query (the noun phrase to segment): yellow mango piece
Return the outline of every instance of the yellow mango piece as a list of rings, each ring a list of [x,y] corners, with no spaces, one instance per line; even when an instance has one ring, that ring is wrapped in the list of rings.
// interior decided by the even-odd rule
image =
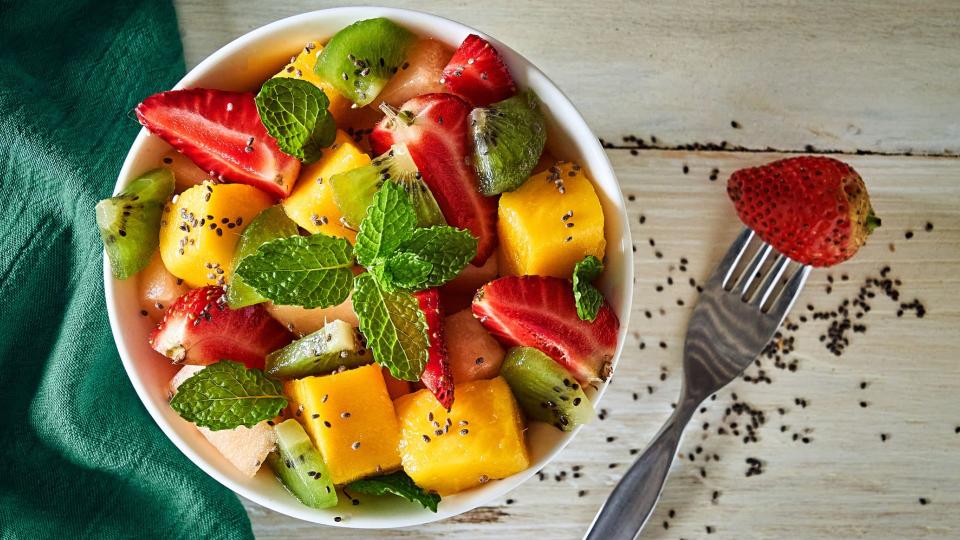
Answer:
[[[242,232],[255,216],[274,203],[269,195],[251,186],[240,184],[216,184],[205,182],[185,191],[177,197],[175,202],[168,202],[165,207],[160,226],[160,254],[164,265],[171,274],[181,279],[191,288],[220,284],[228,281],[232,271],[232,260],[236,246]]]
[[[318,39],[305,44],[304,48],[278,73],[273,77],[284,78],[295,78],[304,80],[313,84],[322,90],[326,95],[330,103],[328,109],[338,125],[342,125],[347,117],[351,115],[352,101],[338,93],[333,86],[319,77],[314,70],[318,57],[323,49]]]
[[[504,478],[528,468],[530,464],[524,437],[524,427],[517,404],[509,387],[501,376],[490,380],[479,380],[455,386],[453,405],[449,414],[429,391],[423,390],[400,397],[394,403],[400,421],[402,432],[400,451],[404,470],[420,487],[444,495],[455,493],[483,484],[490,480]],[[440,424],[439,435],[435,422]]]
[[[283,388],[290,398],[293,417],[304,423],[307,432],[324,457],[335,484],[344,484],[363,477],[390,471],[400,467],[398,447],[401,430],[379,365],[369,365],[322,377],[308,377],[287,382]]]
[[[502,194],[498,208],[499,268],[502,275],[539,275],[569,278],[576,263],[589,254],[603,260],[606,247],[603,210],[593,185],[583,169],[573,163],[558,163],[552,167],[531,177],[515,191]]]
[[[349,135],[338,129],[334,145],[323,151],[323,155],[317,162],[303,167],[293,192],[282,203],[286,214],[300,226],[312,233],[320,233],[345,238],[352,242],[355,242],[356,232],[343,226],[340,220],[342,216],[333,197],[333,191],[328,181],[331,176],[370,164],[371,159],[355,145]]]

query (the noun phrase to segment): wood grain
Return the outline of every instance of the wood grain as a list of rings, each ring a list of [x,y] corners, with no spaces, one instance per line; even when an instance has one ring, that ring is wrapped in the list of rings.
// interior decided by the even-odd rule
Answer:
[[[693,419],[659,507],[641,538],[938,538],[960,538],[960,368],[957,361],[960,339],[960,161],[951,157],[867,156],[843,155],[864,176],[883,224],[856,258],[833,271],[815,270],[791,319],[808,318],[793,335],[795,373],[763,362],[772,384],[736,381]],[[600,137],[616,142],[629,133],[668,146],[724,141],[751,149],[804,150],[805,146],[854,152],[960,154],[960,3],[946,1],[845,3],[825,2],[592,2],[588,11],[551,1],[467,3],[414,1],[381,3],[431,11],[477,27],[504,41],[536,63],[571,97]],[[682,337],[696,291],[687,280],[704,280],[740,226],[723,192],[730,171],[781,157],[778,153],[610,149],[610,155],[626,195],[636,247],[636,290],[630,340],[602,407],[606,413],[589,425],[544,473],[492,505],[440,523],[394,531],[335,530],[294,520],[245,502],[258,538],[427,538],[500,539],[535,536],[544,540],[579,538],[619,476],[668,415],[679,388]],[[348,2],[278,2],[178,0],[177,7],[189,66],[243,32],[281,17]],[[810,320],[808,309],[833,311],[889,264],[889,277],[901,279],[900,302],[923,301],[927,314],[897,316],[898,303],[879,295],[864,316],[865,333],[850,333],[847,352],[836,358],[818,341],[830,322]],[[754,444],[716,430],[739,419],[723,416],[733,395],[766,415]],[[746,478],[747,457],[762,460],[764,473]]]
[[[835,2],[830,0],[761,2],[740,0],[659,2],[626,0],[597,0],[585,5],[549,0],[484,0],[482,10],[475,2],[416,0],[380,0],[378,4],[428,11],[462,22],[502,40],[541,68],[575,103],[599,137],[612,141],[630,133],[669,146],[724,141],[749,148],[802,149],[807,145],[825,149],[960,154],[960,3],[950,0],[905,3],[901,1]],[[177,0],[187,62],[190,67],[230,40],[265,23],[307,11],[358,2],[336,1]],[[743,128],[731,128],[731,121],[737,121]]]

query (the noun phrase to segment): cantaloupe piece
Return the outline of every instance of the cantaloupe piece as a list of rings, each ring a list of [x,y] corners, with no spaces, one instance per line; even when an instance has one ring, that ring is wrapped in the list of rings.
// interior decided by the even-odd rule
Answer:
[[[483,484],[490,480],[505,478],[529,467],[529,458],[524,438],[524,427],[517,404],[506,382],[500,377],[488,380],[480,380],[454,386],[455,400],[449,414],[427,389],[401,397],[394,402],[402,429],[400,449],[404,471],[421,487],[444,496]]]
[[[501,275],[537,275],[570,278],[575,264],[589,254],[603,260],[606,244],[604,233],[604,215],[599,199],[591,181],[580,166],[570,163],[558,163],[547,170],[534,175],[517,189],[501,195],[498,212],[499,264]]]
[[[443,322],[444,338],[448,354],[448,359],[454,383],[459,384],[480,379],[489,379],[497,376],[506,353],[500,344],[483,326],[474,316],[471,309],[465,309],[445,318]]]
[[[159,322],[163,317],[165,310],[178,298],[189,290],[182,280],[174,276],[166,269],[158,252],[152,256],[147,266],[138,275],[138,298],[142,310],[146,312],[154,321]]]
[[[320,377],[308,377],[287,382],[284,386],[285,393],[292,399],[295,418],[303,422],[309,435],[323,455],[335,484],[344,484],[359,478],[397,469],[400,465],[398,447],[400,432],[398,421],[379,365],[372,364],[358,368]]]
[[[171,274],[182,279],[191,288],[222,284],[228,281],[232,271],[232,261],[235,249],[243,229],[262,211],[275,203],[270,196],[254,187],[241,184],[217,184],[205,182],[186,190],[165,206],[161,219],[160,238],[160,252],[164,265]]]
[[[300,306],[275,305],[269,302],[264,304],[269,314],[287,327],[287,329],[296,334],[302,336],[312,333],[322,328],[328,322],[335,320],[341,320],[355,327],[360,326],[353,308],[351,297],[349,296],[343,303],[325,308],[304,308]]]
[[[280,419],[278,418],[271,421],[263,421],[249,428],[242,426],[233,429],[213,431],[205,427],[196,427],[204,436],[225,458],[246,476],[253,477],[258,471],[268,455],[276,447],[276,436],[272,424]],[[175,394],[178,387],[189,378],[206,367],[204,366],[186,365],[179,370],[171,380],[169,384],[170,395]]]
[[[324,149],[322,157],[317,161],[302,168],[299,178],[290,196],[282,202],[284,209],[288,216],[300,226],[312,233],[323,233],[328,235],[346,238],[353,242],[357,233],[341,224],[341,213],[335,202],[329,180],[333,176],[369,164],[371,159],[356,146],[345,132],[338,130],[335,141],[330,148]]]
[[[211,176],[208,172],[204,171],[185,156],[174,149],[162,156],[160,166],[168,169],[174,174],[175,184],[175,192],[180,193],[196,185],[200,184],[205,180],[210,180]]]

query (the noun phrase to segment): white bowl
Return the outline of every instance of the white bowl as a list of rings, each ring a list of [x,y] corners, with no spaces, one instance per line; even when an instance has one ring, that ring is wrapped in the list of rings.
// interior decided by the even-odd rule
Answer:
[[[597,139],[573,105],[543,73],[510,48],[476,30],[443,18],[415,11],[375,7],[348,7],[316,11],[287,18],[251,31],[218,50],[192,69],[174,88],[207,87],[230,90],[256,90],[263,80],[279,70],[308,40],[326,40],[338,30],[358,20],[385,16],[422,36],[431,36],[455,48],[469,34],[476,33],[491,41],[502,54],[519,86],[533,89],[542,100],[548,121],[548,145],[556,156],[576,161],[586,168],[597,189],[606,217],[607,268],[600,286],[621,321],[614,367],[624,344],[632,295],[632,245],[623,198],[611,165]],[[527,432],[532,466],[514,475],[443,499],[436,514],[395,497],[367,498],[357,507],[344,500],[339,507],[322,510],[306,507],[285,490],[266,467],[253,479],[245,477],[221,456],[192,425],[179,417],[168,405],[167,383],[177,369],[149,348],[146,342],[151,323],[139,314],[136,279],[121,281],[112,278],[105,258],[104,267],[106,303],[113,334],[126,371],[143,404],[166,435],[196,465],[234,492],[273,510],[299,519],[333,526],[357,528],[386,528],[410,526],[456,516],[503,496],[552,460],[580,430],[565,434],[549,426],[534,423]],[[134,141],[118,177],[115,193],[143,172],[158,166],[160,157],[170,147],[143,129]],[[606,389],[605,383],[592,391],[591,399],[596,406]]]

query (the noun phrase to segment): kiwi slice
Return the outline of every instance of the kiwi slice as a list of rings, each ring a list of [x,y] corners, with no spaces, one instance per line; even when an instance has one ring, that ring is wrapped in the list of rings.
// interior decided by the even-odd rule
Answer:
[[[546,126],[539,100],[534,92],[528,90],[487,107],[473,109],[470,115],[470,130],[474,145],[474,164],[479,180],[481,192],[488,197],[516,189],[529,178],[544,149],[546,138]]]
[[[331,177],[329,181],[333,191],[334,199],[347,225],[358,231],[360,223],[366,215],[367,207],[372,203],[374,195],[387,179],[402,186],[411,199],[417,214],[418,226],[423,227],[446,224],[444,217],[432,193],[423,180],[417,168],[404,145],[399,144],[393,146],[390,150],[372,161],[369,165],[351,170]]]
[[[299,230],[296,224],[286,214],[280,205],[276,205],[264,210],[251,221],[244,230],[236,247],[232,263],[233,269],[237,267],[242,259],[255,252],[261,245],[274,239],[290,237],[299,234]],[[227,288],[226,295],[228,304],[231,308],[236,309],[260,303],[267,300],[239,276],[234,273]]]
[[[316,74],[357,105],[362,107],[373,101],[404,62],[410,45],[415,41],[415,35],[386,18],[375,18],[356,22],[336,33],[319,55],[315,67]]]
[[[500,373],[505,378],[520,406],[530,419],[550,423],[562,431],[571,431],[577,426],[588,422],[593,415],[593,408],[582,388],[576,380],[565,368],[537,349],[528,347],[517,347],[510,350],[503,362]]]
[[[372,362],[372,356],[364,347],[355,329],[350,324],[340,320],[333,320],[325,324],[323,328],[267,355],[265,363],[265,373],[272,378],[285,379],[292,379],[329,373],[340,368],[353,368]]]
[[[116,196],[99,201],[95,208],[97,224],[109,259],[113,276],[118,279],[125,279],[135,274],[144,268],[159,245],[159,231],[161,218],[165,204],[174,191],[175,182],[173,174],[167,169],[159,168],[148,172],[132,182]]]
[[[277,450],[269,454],[267,462],[286,488],[302,502],[311,508],[328,508],[336,505],[338,501],[337,493],[327,466],[320,453],[315,447],[299,422],[294,419],[289,419],[276,425],[274,429],[277,436]]]

